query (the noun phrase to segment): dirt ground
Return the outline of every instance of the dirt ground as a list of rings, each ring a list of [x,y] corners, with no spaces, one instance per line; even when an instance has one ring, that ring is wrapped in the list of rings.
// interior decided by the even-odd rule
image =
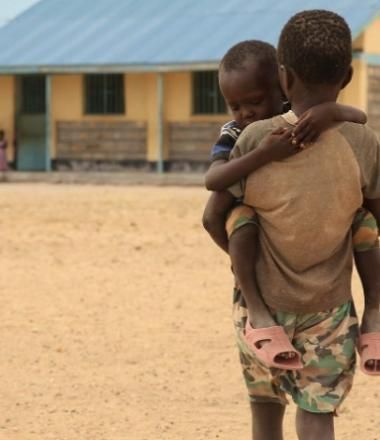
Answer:
[[[36,184],[1,184],[0,189],[0,232],[1,236],[0,317],[0,440],[157,440],[250,439],[249,411],[233,338],[230,310],[232,282],[227,259],[209,240],[199,224],[207,194],[202,188],[81,186]],[[337,439],[354,440],[380,440],[380,378],[367,377],[358,372],[354,389],[337,421]],[[294,408],[291,404],[285,423],[286,440],[296,439],[294,431]],[[353,284],[361,307],[361,293],[356,277]]]

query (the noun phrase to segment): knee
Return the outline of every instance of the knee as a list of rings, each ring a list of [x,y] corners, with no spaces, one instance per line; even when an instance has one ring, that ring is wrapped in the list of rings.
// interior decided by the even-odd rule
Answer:
[[[209,232],[211,231],[214,224],[214,221],[211,215],[206,211],[205,211],[202,217],[202,224],[204,228],[207,232]]]

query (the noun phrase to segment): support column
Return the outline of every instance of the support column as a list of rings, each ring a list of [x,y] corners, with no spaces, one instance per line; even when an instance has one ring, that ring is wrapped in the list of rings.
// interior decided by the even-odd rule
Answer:
[[[164,73],[158,73],[157,76],[157,141],[158,145],[157,152],[157,172],[161,174],[164,172],[164,162],[163,158],[164,154],[163,152],[164,146]]]
[[[46,95],[46,114],[45,119],[46,129],[45,138],[46,136],[45,143],[45,171],[51,171],[51,160],[52,124],[52,80],[51,75],[47,74],[45,79]]]

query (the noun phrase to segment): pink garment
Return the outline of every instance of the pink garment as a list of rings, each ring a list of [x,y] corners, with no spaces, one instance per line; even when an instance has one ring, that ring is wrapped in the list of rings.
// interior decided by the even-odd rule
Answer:
[[[6,141],[0,141],[0,171],[6,171],[8,168],[6,150]]]

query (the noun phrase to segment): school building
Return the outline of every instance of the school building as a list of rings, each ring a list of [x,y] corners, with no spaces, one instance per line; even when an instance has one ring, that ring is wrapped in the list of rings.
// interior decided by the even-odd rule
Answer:
[[[230,0],[226,2],[215,0],[42,0],[0,29],[0,128],[5,130],[9,145],[8,158],[16,170],[47,170],[71,167],[90,167],[99,164],[148,165],[161,171],[167,166],[195,165],[207,163],[210,148],[219,132],[220,125],[229,119],[227,110],[218,89],[217,72],[219,60],[230,46],[244,39],[261,39],[276,45],[281,28],[292,14],[305,9],[331,9],[331,2],[327,0],[280,2],[276,0]],[[370,124],[380,133],[380,0],[343,0],[336,3],[336,12],[344,16],[352,29],[354,78],[352,82],[341,94],[340,101],[367,110]]]

